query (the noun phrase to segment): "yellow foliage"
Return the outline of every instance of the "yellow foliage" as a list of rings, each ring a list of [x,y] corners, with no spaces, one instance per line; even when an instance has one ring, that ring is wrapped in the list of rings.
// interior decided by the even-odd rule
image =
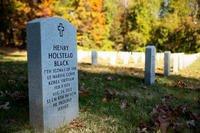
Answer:
[[[90,4],[91,10],[98,12],[101,12],[102,10],[103,5],[103,1],[101,0],[90,0]]]
[[[92,44],[86,44],[89,45],[90,47],[94,47],[97,46],[96,43],[98,43],[99,48],[100,46],[101,48],[100,43],[104,38],[105,40],[106,24],[105,26],[106,22],[105,15],[103,11],[103,1],[101,0],[80,0],[79,3],[78,7],[73,14],[74,18],[72,21],[72,23],[78,27],[78,38],[77,36],[78,42],[87,43],[91,43],[92,41]],[[88,42],[88,37],[91,41]]]
[[[47,17],[55,15],[54,14],[54,13],[50,7],[53,2],[53,0],[43,0],[45,1],[41,1],[43,2],[38,5],[38,6],[40,10],[36,12],[36,15],[42,17]]]

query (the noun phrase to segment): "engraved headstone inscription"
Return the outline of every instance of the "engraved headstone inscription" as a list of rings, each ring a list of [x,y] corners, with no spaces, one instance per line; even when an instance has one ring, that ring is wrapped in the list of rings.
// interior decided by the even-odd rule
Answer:
[[[78,81],[77,58],[76,33],[75,27],[65,20],[61,18],[55,17],[51,17],[49,18],[43,18],[34,20],[29,22],[27,28],[28,57],[28,71],[29,93],[29,105],[30,123],[33,128],[38,132],[45,132],[52,131],[67,124],[73,120],[74,118],[78,117]]]

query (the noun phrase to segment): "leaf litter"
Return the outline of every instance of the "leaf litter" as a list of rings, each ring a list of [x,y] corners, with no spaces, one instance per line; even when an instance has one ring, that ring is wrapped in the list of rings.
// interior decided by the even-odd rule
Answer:
[[[74,121],[70,122],[69,126],[71,127],[69,128],[82,128],[87,127],[81,123],[81,122],[77,120],[72,120]]]
[[[86,87],[81,86],[80,88],[79,86],[79,95],[84,97],[89,95],[89,93],[88,89],[84,88]]]
[[[191,128],[195,129],[200,120],[200,118],[199,114],[197,114],[189,110],[187,107],[183,106],[171,106],[169,102],[169,100],[176,98],[171,94],[169,94],[162,97],[162,101],[160,104],[153,108],[152,113],[152,118],[151,123],[140,123],[138,128],[137,131],[138,133],[150,131],[154,131],[158,132],[159,131],[163,133],[167,133],[169,130],[173,130],[175,132],[180,129],[185,128],[191,129]]]

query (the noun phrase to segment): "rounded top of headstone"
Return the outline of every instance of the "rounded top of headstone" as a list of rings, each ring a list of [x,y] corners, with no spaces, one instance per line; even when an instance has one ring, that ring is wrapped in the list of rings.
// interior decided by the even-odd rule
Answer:
[[[148,45],[148,46],[145,47],[147,48],[154,48],[156,47],[152,45]]]
[[[163,53],[171,53],[171,51],[166,51]]]
[[[30,23],[32,23],[43,22],[51,20],[58,20],[67,21],[65,19],[55,16],[53,17],[41,18],[35,19],[31,21],[27,22]]]
[[[155,50],[156,49],[155,46],[151,45],[146,46],[146,49],[151,49]]]
[[[43,18],[39,18],[28,22],[28,26],[29,24],[38,23],[43,23],[51,21],[54,21],[57,22],[55,21],[60,22],[67,23],[76,29],[75,26],[74,26],[68,21],[62,18],[55,16],[51,17]]]

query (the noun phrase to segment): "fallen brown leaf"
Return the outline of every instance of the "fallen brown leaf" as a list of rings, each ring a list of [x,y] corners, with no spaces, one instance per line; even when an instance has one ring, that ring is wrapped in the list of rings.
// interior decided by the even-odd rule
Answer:
[[[79,90],[79,95],[82,96],[88,96],[89,95],[89,91],[88,90],[81,86]]]
[[[69,128],[80,128],[87,127],[78,121],[76,120],[72,120],[74,121],[70,122],[69,126],[71,127]]]
[[[160,125],[159,125],[162,133],[166,133],[168,128],[169,128],[170,123],[169,118],[165,115],[161,116],[159,116],[158,119]]]
[[[105,90],[105,96],[102,100],[103,103],[106,103],[116,96],[117,92],[113,89],[108,88],[106,89]]]
[[[120,108],[123,109],[127,108],[128,106],[128,101],[127,100],[123,100],[120,104]]]
[[[107,103],[108,101],[108,100],[105,96],[102,100],[103,103]]]
[[[186,87],[186,83],[185,82],[180,80],[181,81],[179,81],[173,86],[175,87],[182,88]]]

